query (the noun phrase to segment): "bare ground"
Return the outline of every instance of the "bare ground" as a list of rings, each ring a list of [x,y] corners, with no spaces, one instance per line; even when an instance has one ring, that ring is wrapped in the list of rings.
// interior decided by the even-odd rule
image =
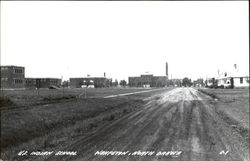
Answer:
[[[141,94],[139,92],[136,96],[130,97],[126,96],[106,99],[102,97],[111,94],[118,94],[128,92],[135,92],[142,91],[142,89],[98,89],[94,91],[96,89],[91,89],[93,94],[94,92],[98,93],[93,97],[88,96],[87,98],[68,98],[76,91],[76,96],[82,93],[84,90],[74,90],[74,89],[63,96],[57,91],[53,91],[50,94],[49,90],[44,90],[40,96],[34,95],[30,95],[29,91],[24,91],[23,94],[18,91],[11,91],[8,93],[10,97],[16,104],[8,106],[3,106],[1,109],[1,157],[5,160],[24,160],[16,155],[22,149],[26,149],[30,151],[37,151],[41,150],[52,149],[78,137],[82,137],[90,133],[103,126],[107,125],[123,116],[141,108],[145,103],[144,98],[163,91],[163,89]]]
[[[129,111],[125,111],[129,108],[124,108],[123,114],[118,114],[103,118],[102,121],[94,121],[94,124],[90,126],[92,130],[87,129],[85,134],[81,132],[76,136],[69,136],[65,141],[53,146],[46,146],[40,151],[73,151],[78,153],[74,156],[67,155],[61,156],[50,155],[46,156],[26,156],[22,157],[15,155],[13,157],[14,151],[10,150],[6,150],[2,156],[5,160],[45,160],[49,161],[54,160],[77,160],[81,161],[98,160],[123,160],[131,161],[138,160],[174,160],[189,161],[193,160],[200,161],[249,161],[249,126],[245,125],[240,120],[234,119],[237,123],[234,127],[225,117],[232,118],[237,114],[227,113],[224,107],[229,104],[233,107],[241,104],[233,104],[226,102],[221,98],[217,100],[192,88],[177,88],[170,91],[163,92],[152,95],[147,94],[147,99],[140,94],[138,96],[144,102]],[[127,152],[126,155],[98,155],[97,152],[103,151],[118,151]],[[82,122],[76,122],[71,130],[68,126],[66,131],[78,129],[81,131],[83,127],[79,126]],[[150,151],[154,154],[142,156],[138,151],[144,152]],[[180,155],[169,155],[168,151],[178,151]],[[130,102],[133,97],[126,97]],[[107,114],[114,112],[113,108]],[[29,150],[31,144],[26,144]],[[22,147],[15,147],[16,151]],[[221,151],[228,152],[222,155]],[[162,155],[155,155],[160,152],[162,152]],[[238,126],[245,130],[239,130]],[[119,108],[124,107],[119,104]],[[113,97],[110,101],[114,102]],[[246,115],[245,119],[250,117]],[[54,139],[58,140],[58,136]]]

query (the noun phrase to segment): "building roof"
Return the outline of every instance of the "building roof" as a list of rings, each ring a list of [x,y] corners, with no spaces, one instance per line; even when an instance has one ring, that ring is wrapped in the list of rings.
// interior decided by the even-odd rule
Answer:
[[[47,78],[49,77],[45,78],[27,78],[27,77],[24,79],[56,79],[60,80],[60,78]]]
[[[239,70],[241,69],[236,65],[238,64],[234,64],[234,66],[232,66],[226,69],[220,70],[218,70],[218,77],[217,75],[216,79],[221,79],[231,77],[249,77],[249,73],[245,73],[241,71],[243,70]]]
[[[109,79],[105,77],[75,77],[73,78],[69,78],[72,79]]]
[[[1,65],[0,67],[13,67],[22,68],[26,68],[22,66],[9,65]]]

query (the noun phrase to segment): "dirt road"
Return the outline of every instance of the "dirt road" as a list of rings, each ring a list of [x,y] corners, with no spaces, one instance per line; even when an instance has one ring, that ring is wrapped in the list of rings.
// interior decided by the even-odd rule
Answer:
[[[220,118],[220,116],[216,113],[212,98],[192,88],[177,88],[164,93],[147,98],[148,102],[141,110],[131,113],[114,122],[108,126],[100,129],[87,137],[82,138],[78,140],[73,144],[67,146],[59,150],[66,151],[74,151],[78,154],[74,156],[58,156],[52,155],[46,158],[48,160],[71,160],[88,161],[92,160],[115,161],[119,160],[124,161],[135,161],[139,160],[143,161],[150,160],[155,161],[159,160],[202,161],[211,161],[215,160],[222,161],[249,161],[249,150],[244,138]]]

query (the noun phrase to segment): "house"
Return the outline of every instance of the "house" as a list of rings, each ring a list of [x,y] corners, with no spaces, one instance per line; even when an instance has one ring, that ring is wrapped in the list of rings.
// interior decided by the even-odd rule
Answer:
[[[217,85],[218,87],[231,88],[240,88],[249,87],[249,76],[248,76],[245,74],[240,72],[239,67],[238,69],[237,64],[234,64],[234,65],[233,69],[229,70],[225,72],[218,72],[218,77],[216,79]]]

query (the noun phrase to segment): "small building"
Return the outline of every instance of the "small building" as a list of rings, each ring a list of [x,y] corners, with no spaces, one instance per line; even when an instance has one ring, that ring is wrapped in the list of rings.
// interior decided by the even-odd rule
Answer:
[[[55,78],[25,78],[25,88],[48,88],[52,86],[60,87],[61,85],[61,79]]]
[[[231,66],[231,69],[223,71],[218,70],[218,77],[216,79],[217,87],[228,88],[238,88],[249,87],[249,74],[248,77],[246,73],[242,73],[239,69],[237,64],[233,64],[235,65]]]
[[[0,66],[1,70],[1,88],[5,89],[20,88],[24,88],[25,86],[25,69],[24,67],[16,66]]]
[[[247,76],[229,76],[231,77],[217,78],[216,82],[217,80],[217,85],[218,87],[227,88],[240,88],[249,87],[249,77]]]
[[[109,87],[110,83],[110,79],[103,77],[84,77],[80,78],[70,78],[70,83],[69,83],[71,88],[81,88],[82,86],[98,88]]]
[[[206,87],[215,88],[240,88],[249,87],[249,75],[245,73],[242,73],[239,69],[237,64],[235,64],[226,70],[225,69],[223,70],[219,69],[218,72],[218,76],[214,78],[207,79],[206,82]]]
[[[233,79],[233,83],[234,87],[238,88],[245,87],[249,87],[249,76],[245,76],[243,77],[232,77]]]
[[[154,76],[151,74],[145,74],[138,77],[130,77],[128,78],[129,82],[129,86],[132,87],[165,87],[167,84],[167,76]]]

